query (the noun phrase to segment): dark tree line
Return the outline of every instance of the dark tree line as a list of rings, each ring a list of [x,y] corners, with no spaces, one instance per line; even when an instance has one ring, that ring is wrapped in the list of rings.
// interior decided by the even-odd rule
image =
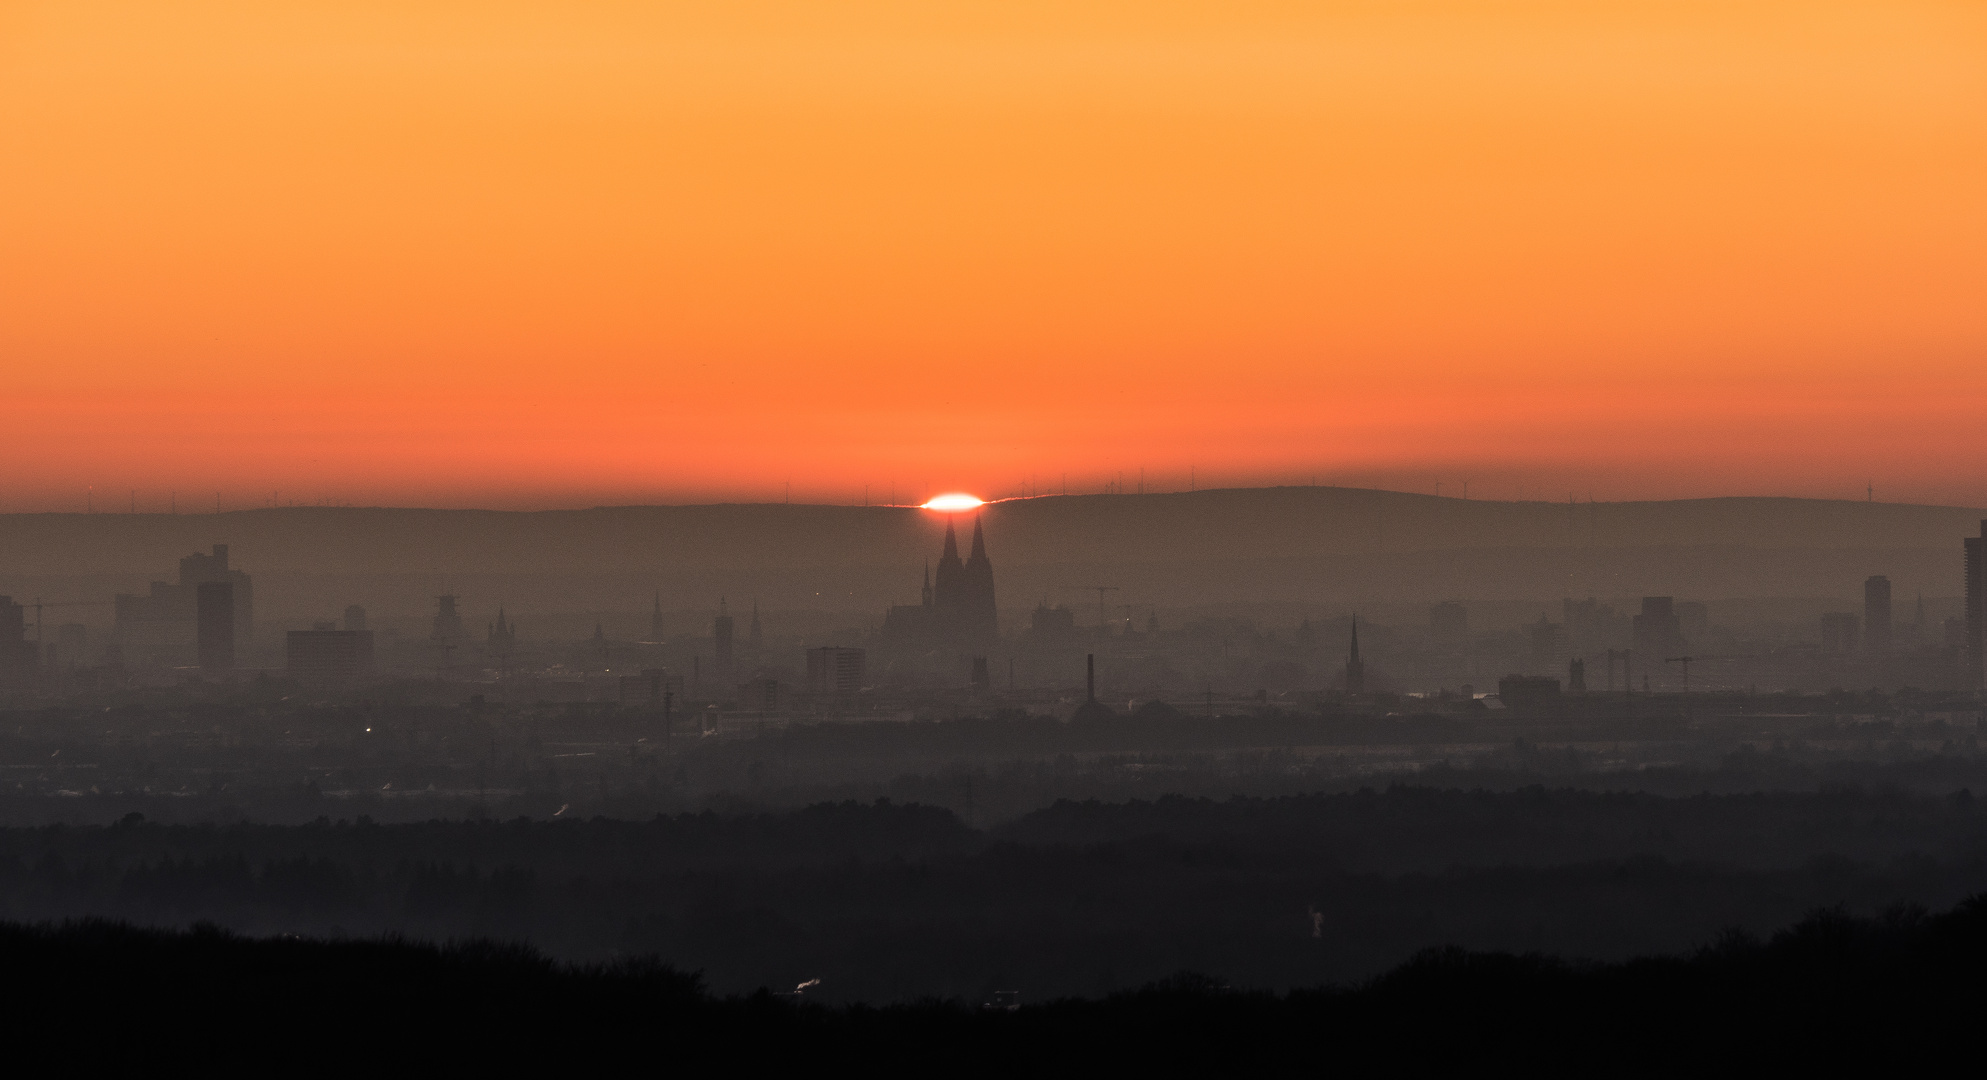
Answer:
[[[0,917],[31,921],[97,916],[165,927],[209,922],[248,933],[354,938],[385,934],[522,941],[574,961],[656,954],[729,993],[820,978],[823,998],[878,1002],[1018,989],[1030,998],[1117,992],[1182,968],[1215,971],[1239,987],[1277,988],[1365,978],[1435,944],[1609,959],[1682,949],[1735,926],[1761,934],[1821,905],[1871,913],[1899,901],[1940,908],[1987,887],[1987,816],[1968,794],[1938,798],[1856,790],[1678,799],[1533,788],[1508,793],[1401,787],[1329,795],[1058,804],[993,830],[973,830],[945,809],[885,802],[826,804],[784,813],[664,815],[648,820],[321,821],[308,825],[165,826],[132,817],[112,826],[0,830]]]
[[[1016,1003],[1005,996],[837,1007],[778,992],[714,996],[695,975],[646,955],[580,965],[558,962],[529,947],[468,940],[439,946],[391,938],[338,941],[241,937],[210,927],[167,932],[96,920],[44,926],[0,924],[11,1059],[21,1067],[86,1062],[99,1068],[176,1064],[320,1071],[335,1068],[587,1068],[726,1069],[943,1069],[949,1076],[1141,1070],[1183,1072],[1503,1069],[1655,1074],[1746,1069],[1916,1072],[1969,1059],[1986,994],[1978,975],[1987,965],[1987,899],[1973,898],[1938,916],[1903,907],[1865,918],[1825,909],[1765,938],[1730,933],[1694,950],[1596,965],[1542,955],[1432,948],[1363,983],[1277,992],[1237,990],[1222,978],[1182,971],[1112,995]]]

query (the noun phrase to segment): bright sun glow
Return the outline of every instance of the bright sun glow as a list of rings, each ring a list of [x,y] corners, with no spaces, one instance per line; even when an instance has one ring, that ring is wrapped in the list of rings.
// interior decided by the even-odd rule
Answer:
[[[923,508],[943,512],[958,512],[971,510],[984,505],[983,500],[968,494],[954,493],[936,496],[923,504]]]

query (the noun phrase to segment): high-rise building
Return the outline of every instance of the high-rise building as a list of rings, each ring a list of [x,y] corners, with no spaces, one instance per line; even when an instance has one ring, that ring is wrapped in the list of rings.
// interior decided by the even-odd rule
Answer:
[[[649,631],[649,641],[659,643],[665,640],[663,629],[663,615],[661,607],[659,589],[654,595]]]
[[[1682,655],[1687,646],[1672,596],[1642,597],[1640,613],[1634,616],[1632,622],[1633,636],[1632,651],[1642,659],[1646,671],[1650,666],[1659,668],[1666,659]]]
[[[1863,636],[1865,650],[1874,653],[1886,653],[1892,650],[1893,623],[1891,583],[1885,575],[1875,575],[1866,579],[1864,590]]]
[[[1344,671],[1345,681],[1345,693],[1349,696],[1357,696],[1365,693],[1364,673],[1363,662],[1360,656],[1357,629],[1357,614],[1352,617],[1349,652]]]
[[[858,693],[863,687],[866,663],[866,650],[859,648],[827,646],[807,650],[807,686],[810,693],[820,695],[848,696]]]
[[[458,598],[455,594],[447,593],[437,597],[438,605],[437,614],[433,617],[430,640],[439,646],[446,648],[458,648],[467,644],[471,638],[456,607]]]
[[[729,615],[726,600],[721,596],[720,609],[714,623],[714,647],[715,675],[722,687],[729,687],[734,674],[734,619]]]
[[[1073,640],[1078,636],[1074,612],[1066,606],[1058,605],[1051,608],[1045,600],[1036,607],[1031,615],[1030,624],[1026,634],[1029,639],[1038,642],[1065,642]]]
[[[1987,519],[1981,523],[1982,537],[1964,539],[1965,574],[1964,623],[1965,638],[1962,646],[1961,667],[1974,689],[1983,688],[1983,674],[1987,672],[1987,663],[1983,663],[1983,652],[1987,652]]]
[[[755,665],[762,661],[764,641],[756,598],[754,598],[747,640],[747,652],[748,660]]]
[[[179,560],[179,584],[183,587],[192,587],[205,583],[226,582],[231,584],[234,610],[232,616],[234,641],[244,645],[252,640],[253,616],[253,584],[249,574],[230,568],[229,545],[213,544],[210,554],[191,554]]]
[[[198,664],[204,674],[217,675],[234,668],[236,611],[232,581],[207,581],[196,584],[196,640]]]
[[[307,631],[289,631],[286,636],[286,652],[287,670],[291,676],[307,682],[340,682],[360,678],[371,672],[374,654],[373,633],[368,630],[315,629]]]
[[[1516,713],[1536,716],[1557,711],[1563,701],[1559,679],[1553,677],[1512,674],[1500,679],[1498,685],[1499,701],[1509,710]]]
[[[116,594],[112,647],[127,663],[179,665],[198,659],[197,630],[197,591],[200,584],[225,583],[232,585],[233,640],[242,646],[252,640],[253,614],[253,583],[249,575],[229,566],[229,546],[215,543],[210,554],[197,553],[181,558],[177,583],[152,581],[146,594]]]

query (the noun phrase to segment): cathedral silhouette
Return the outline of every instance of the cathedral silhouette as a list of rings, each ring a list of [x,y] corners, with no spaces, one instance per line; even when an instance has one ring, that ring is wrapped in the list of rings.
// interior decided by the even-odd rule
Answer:
[[[970,554],[962,561],[954,524],[948,520],[935,578],[928,566],[920,604],[892,606],[886,614],[882,636],[891,643],[916,649],[973,648],[992,643],[998,636],[997,614],[991,562],[987,554],[982,523],[976,516]]]

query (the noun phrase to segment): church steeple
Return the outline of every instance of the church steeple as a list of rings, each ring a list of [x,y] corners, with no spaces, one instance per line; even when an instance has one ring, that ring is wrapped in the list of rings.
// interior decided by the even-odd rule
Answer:
[[[965,569],[959,554],[956,532],[952,521],[948,517],[945,531],[942,552],[936,568],[934,580],[934,606],[944,613],[940,618],[954,621],[965,600]]]
[[[500,659],[500,666],[507,667],[508,656],[514,651],[516,639],[516,626],[508,620],[505,610],[501,605],[495,623],[490,624],[486,641],[486,651]]]
[[[983,642],[991,641],[997,635],[997,616],[992,567],[986,549],[982,521],[976,514],[970,557],[965,566],[964,580],[968,591],[963,614],[967,631],[970,636]]]

